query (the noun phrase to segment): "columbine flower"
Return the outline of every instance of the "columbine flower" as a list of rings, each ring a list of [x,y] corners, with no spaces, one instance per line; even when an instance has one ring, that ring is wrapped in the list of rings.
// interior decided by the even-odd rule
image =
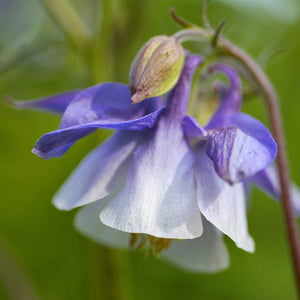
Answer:
[[[244,184],[246,180],[260,173],[274,160],[277,150],[276,144],[266,127],[256,119],[239,112],[241,101],[241,89],[238,77],[230,66],[216,65],[211,68],[212,72],[223,72],[229,79],[229,86],[220,88],[220,106],[208,124],[203,129],[194,118],[186,115],[192,75],[195,69],[203,60],[200,56],[194,55],[187,59],[178,83],[168,96],[166,104],[158,97],[147,100],[132,106],[128,86],[116,83],[100,84],[82,91],[75,91],[18,106],[37,107],[63,113],[60,129],[44,135],[37,143],[33,152],[44,158],[58,157],[65,153],[77,140],[99,128],[112,128],[118,130],[111,138],[88,155],[54,197],[54,204],[60,209],[69,210],[76,207],[87,205],[77,214],[76,225],[78,229],[95,240],[114,246],[135,245],[139,247],[148,246],[156,253],[167,247],[167,251],[162,251],[162,257],[179,265],[186,269],[197,271],[212,272],[225,268],[228,264],[228,255],[222,239],[222,233],[226,234],[241,248],[250,252],[254,251],[254,243],[248,232],[246,214]],[[259,179],[255,182],[263,185]]]

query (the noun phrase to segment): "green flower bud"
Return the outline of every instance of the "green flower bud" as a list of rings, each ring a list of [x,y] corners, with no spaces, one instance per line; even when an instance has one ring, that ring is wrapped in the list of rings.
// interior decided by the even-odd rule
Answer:
[[[157,36],[148,41],[138,53],[135,58],[131,66],[129,80],[132,103],[137,103],[147,98],[162,95],[174,87],[178,80],[184,63],[184,51],[182,46],[178,43],[174,37],[162,36]]]

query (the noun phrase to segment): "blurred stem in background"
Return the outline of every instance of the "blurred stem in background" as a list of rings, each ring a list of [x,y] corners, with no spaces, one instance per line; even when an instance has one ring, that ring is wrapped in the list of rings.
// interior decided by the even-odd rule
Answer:
[[[96,21],[96,28],[89,30],[68,0],[63,1],[59,0],[40,0],[61,30],[64,32],[70,43],[79,54],[86,67],[89,85],[93,85],[106,81],[110,81],[114,80],[115,69],[114,59],[116,48],[113,44],[114,40],[114,36],[120,4],[119,0],[113,0],[94,1],[94,5]],[[90,242],[89,261],[90,271],[93,275],[89,289],[90,296],[100,298],[113,300],[122,299],[122,300],[131,299],[129,282],[130,273],[128,269],[128,255],[120,251],[107,248]],[[98,292],[101,295],[94,295]]]
[[[102,10],[102,16],[97,18],[99,23],[95,31],[95,35],[93,40],[93,44],[88,55],[89,56],[87,61],[90,75],[91,75],[91,83],[94,84],[110,80],[114,80],[114,74],[116,70],[114,62],[114,53],[116,49],[113,44],[114,40],[116,25],[120,3],[120,0],[109,1],[111,0],[104,0],[102,1],[97,1],[98,6],[98,11]]]
[[[115,26],[120,3],[120,0],[110,0],[96,1],[93,3],[96,14],[96,27],[91,30],[86,26],[68,0],[64,1],[58,0],[40,0],[44,5],[56,24],[66,36],[76,52],[78,51],[84,63],[85,63],[89,78],[89,83],[94,84],[105,81],[113,80],[114,74],[114,49],[113,45]]]
[[[50,14],[53,18],[55,22],[66,35],[75,46],[82,51],[88,48],[91,38],[91,34],[76,12],[67,0],[63,1],[59,0],[40,0],[45,6]]]
[[[91,242],[88,245],[87,257],[89,272],[88,277],[89,289],[88,293],[89,299],[100,299],[123,300],[127,300],[132,299],[131,293],[130,274],[130,263],[128,259],[128,254],[123,251],[114,249],[110,249]]]
[[[21,268],[16,259],[10,250],[6,247],[4,242],[0,238],[0,281],[3,285],[9,299],[13,300],[17,300],[21,299],[26,300],[35,300],[39,299],[37,292],[31,282],[30,282],[28,274]]]

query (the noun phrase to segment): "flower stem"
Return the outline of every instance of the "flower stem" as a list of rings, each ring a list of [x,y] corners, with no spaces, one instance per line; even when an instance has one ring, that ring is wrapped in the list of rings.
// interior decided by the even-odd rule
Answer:
[[[298,292],[298,297],[300,300],[300,249],[296,222],[293,213],[291,204],[289,174],[282,124],[277,95],[273,87],[268,78],[256,62],[246,53],[229,42],[228,40],[221,38],[219,41],[219,47],[222,52],[233,57],[242,63],[250,73],[257,84],[265,99],[270,118],[273,134],[278,146],[278,152],[277,161],[279,173],[281,190],[282,192],[282,205],[290,247],[292,257]]]
[[[207,40],[213,37],[213,36],[211,33],[204,29],[197,27],[192,28],[183,30],[182,30],[178,32],[173,35],[177,42],[182,43],[186,41],[194,40],[199,41]]]
[[[296,222],[294,218],[291,204],[289,174],[282,124],[277,95],[271,83],[266,75],[257,63],[245,52],[231,43],[223,37],[219,36],[217,41],[213,40],[214,35],[212,31],[197,27],[180,31],[174,35],[179,42],[184,42],[190,40],[202,41],[205,39],[212,44],[216,41],[214,51],[220,54],[232,57],[243,65],[247,70],[259,89],[265,99],[270,118],[271,125],[273,134],[278,146],[278,152],[277,161],[279,173],[282,196],[282,205],[283,211],[293,264],[294,268],[298,297],[300,300],[300,251],[298,234]]]

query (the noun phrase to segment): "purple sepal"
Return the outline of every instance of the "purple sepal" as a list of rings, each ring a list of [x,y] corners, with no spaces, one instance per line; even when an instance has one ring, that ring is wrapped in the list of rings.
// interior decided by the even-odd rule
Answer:
[[[9,105],[10,105],[17,109],[31,109],[49,112],[59,114],[63,114],[67,107],[75,97],[79,94],[80,94],[81,90],[71,90],[73,91],[68,91],[63,93],[35,100],[29,101],[20,101],[14,100],[8,97],[6,99]]]
[[[111,120],[101,120],[89,122],[74,126],[57,130],[46,134],[39,139],[32,152],[45,159],[62,156],[76,141],[91,133],[98,128],[104,128],[124,130],[136,130],[138,131],[152,128],[154,125],[158,116],[166,109],[164,108],[161,109],[141,118],[128,121],[114,122]]]
[[[214,131],[210,136],[207,143],[206,150],[207,154],[213,162],[216,170],[220,177],[232,184],[242,181],[267,167],[274,159],[276,155],[276,150],[274,153],[274,147],[269,147],[268,143],[261,143],[260,139],[257,139],[239,129],[238,127],[234,126]]]
[[[74,99],[67,108],[62,118],[60,129],[46,134],[39,139],[32,152],[45,159],[62,156],[77,140],[91,133],[98,128],[104,128],[124,130],[136,130],[138,131],[153,128],[157,118],[165,108],[155,110],[160,103],[160,97],[145,100],[141,103],[134,105],[131,104],[130,95],[127,85],[116,83],[105,83],[94,86],[83,91]]]
[[[254,184],[260,189],[265,192],[271,197],[277,201],[281,199],[281,190],[280,186],[278,170],[274,164],[272,164],[265,169],[251,177],[245,182],[247,186]],[[300,189],[293,181],[290,185],[290,197],[293,211],[295,216],[300,216]]]
[[[269,167],[259,172],[251,177],[247,180],[247,183],[254,184],[257,186],[273,198],[278,199],[280,199],[281,195],[280,186],[277,176],[275,168],[276,167],[270,166]]]
[[[78,128],[74,129],[58,130],[46,134],[41,137],[36,144],[31,152],[39,156],[44,159],[47,159],[61,156],[68,151],[71,146],[78,140],[91,133],[96,130],[93,128]]]
[[[121,122],[129,121],[141,118],[157,110],[160,101],[160,97],[151,98],[134,105],[131,104],[131,96],[127,85],[113,82],[109,83],[104,83],[93,86],[81,92],[67,108],[61,120],[60,129],[82,124],[101,120],[107,123],[115,124]]]
[[[183,130],[185,135],[187,139],[194,139],[201,138],[207,136],[207,132],[202,128],[195,118],[194,118],[190,116],[185,116],[183,122]]]

